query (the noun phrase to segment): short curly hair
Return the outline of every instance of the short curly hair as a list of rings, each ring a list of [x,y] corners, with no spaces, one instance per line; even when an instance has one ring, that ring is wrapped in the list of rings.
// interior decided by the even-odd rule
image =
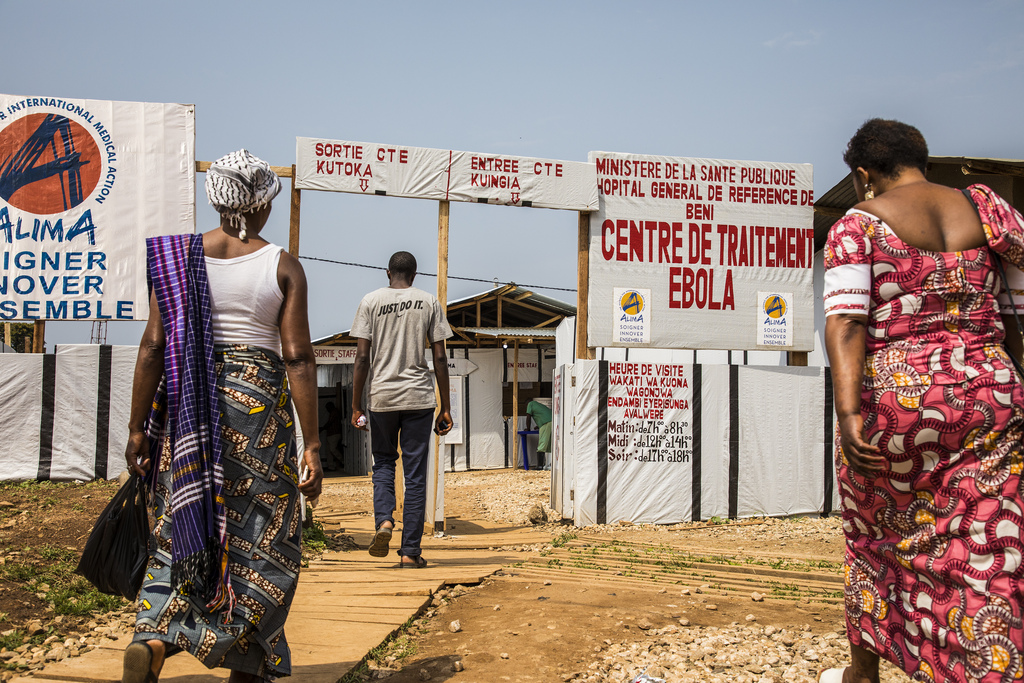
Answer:
[[[417,264],[415,257],[410,253],[405,251],[400,251],[393,254],[389,260],[388,269],[394,275],[401,275],[410,278],[416,276]]]
[[[873,170],[888,178],[896,177],[903,168],[918,168],[922,173],[926,172],[928,160],[928,148],[925,139],[917,128],[899,121],[874,118],[865,122],[849,141],[843,157],[844,161],[853,172],[858,167]]]

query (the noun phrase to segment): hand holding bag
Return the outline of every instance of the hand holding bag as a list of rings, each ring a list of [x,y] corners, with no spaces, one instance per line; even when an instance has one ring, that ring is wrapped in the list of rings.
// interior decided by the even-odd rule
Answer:
[[[75,571],[86,578],[101,592],[113,595],[120,595],[132,601],[136,598],[141,587],[149,557],[148,543],[150,535],[145,486],[139,477],[133,474],[119,490],[100,515],[87,541],[81,558]]]

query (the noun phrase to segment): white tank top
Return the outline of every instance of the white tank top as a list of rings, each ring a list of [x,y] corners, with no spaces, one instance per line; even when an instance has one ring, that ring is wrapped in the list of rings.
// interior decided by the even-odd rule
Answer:
[[[212,331],[215,344],[243,344],[263,347],[281,354],[281,341],[278,320],[284,297],[277,280],[278,265],[283,248],[277,245],[269,244],[253,253],[231,259],[205,258],[212,303]]]

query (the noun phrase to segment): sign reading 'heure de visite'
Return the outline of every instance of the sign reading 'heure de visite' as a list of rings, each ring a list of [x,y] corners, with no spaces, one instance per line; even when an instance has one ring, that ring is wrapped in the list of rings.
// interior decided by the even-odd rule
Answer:
[[[0,95],[0,319],[121,320],[148,318],[145,238],[194,231],[195,186],[194,113],[193,105],[122,102]]]
[[[813,350],[813,186],[811,165],[590,152],[590,159],[595,162],[600,198],[599,210],[591,215],[588,346],[625,346],[643,343],[656,348]]]
[[[582,211],[594,211],[598,203],[594,164],[587,163],[360,142],[307,138],[299,137],[296,150],[296,188],[351,193]]]

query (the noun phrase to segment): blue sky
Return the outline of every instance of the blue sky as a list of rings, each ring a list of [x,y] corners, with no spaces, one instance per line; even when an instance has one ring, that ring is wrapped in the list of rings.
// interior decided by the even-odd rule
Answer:
[[[921,128],[933,154],[1024,158],[1024,137],[1020,133],[1024,91],[1024,1],[950,2],[550,2],[177,2],[170,3],[82,2],[0,2],[5,53],[0,93],[196,104],[196,157],[210,161],[241,146],[277,165],[293,164],[297,135],[584,161],[591,150],[814,164],[816,196],[845,176],[840,154],[857,126],[872,116],[902,119]],[[563,288],[576,286],[576,215],[563,211],[452,204],[449,275]],[[399,248],[417,254],[421,271],[436,272],[437,204],[430,201],[308,192],[303,192],[301,254],[381,266]],[[387,283],[381,271],[304,261],[310,284],[310,316],[313,337],[348,328],[361,295]],[[47,344],[88,342],[89,323],[50,323]],[[287,246],[287,203],[281,195],[264,236]],[[136,323],[111,323],[107,342],[136,344],[142,328]],[[197,230],[216,228],[217,217],[208,204],[198,176]],[[450,299],[481,292],[488,284],[451,280]],[[574,303],[574,292],[537,288],[539,292]],[[435,278],[421,277],[416,285],[433,292]]]

